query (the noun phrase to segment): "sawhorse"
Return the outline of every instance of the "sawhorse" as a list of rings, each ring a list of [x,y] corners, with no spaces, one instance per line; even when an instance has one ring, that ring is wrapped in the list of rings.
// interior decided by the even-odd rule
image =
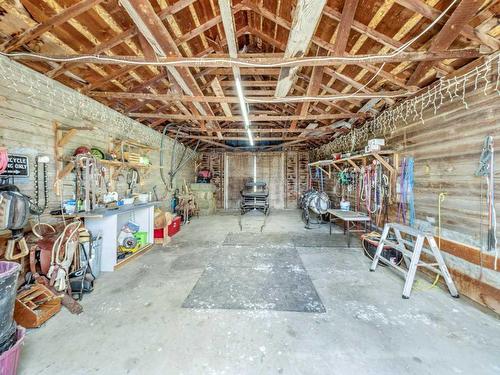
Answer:
[[[397,223],[386,223],[370,268],[370,271],[374,272],[379,260],[388,265],[396,269],[405,275],[405,282],[402,297],[408,299],[410,295],[416,273],[417,267],[423,267],[443,277],[445,281],[450,293],[453,297],[458,298],[459,294],[451,277],[440,251],[432,234],[423,232],[411,227]],[[402,253],[408,271],[380,256],[384,246],[389,246]],[[422,252],[435,258],[436,263],[425,263],[420,258]],[[388,235],[391,230],[393,231],[397,241],[397,243],[387,239]],[[402,238],[402,233],[414,239],[414,242]],[[423,247],[426,239],[430,248]]]

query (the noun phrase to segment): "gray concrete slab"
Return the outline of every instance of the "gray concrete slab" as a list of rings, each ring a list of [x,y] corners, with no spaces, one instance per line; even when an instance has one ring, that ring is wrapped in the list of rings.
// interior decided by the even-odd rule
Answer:
[[[401,299],[403,283],[400,277],[391,270],[380,268],[373,274],[368,271],[370,262],[357,247],[295,247],[326,309],[326,313],[306,313],[266,310],[190,309],[181,306],[209,264],[227,260],[228,266],[244,262],[257,261],[266,247],[233,247],[221,245],[229,232],[239,232],[237,216],[225,215],[196,219],[183,228],[167,248],[158,247],[115,273],[104,274],[96,284],[96,290],[84,299],[84,313],[76,317],[64,310],[39,329],[29,331],[21,359],[20,374],[308,374],[500,374],[500,320],[482,312],[464,298],[457,300],[439,288],[428,289],[429,284],[421,281],[409,300]],[[297,234],[328,233],[328,226],[308,231],[304,229],[298,211],[272,211],[263,232]],[[248,251],[243,258],[231,258],[238,249]],[[274,248],[278,253],[284,251],[280,246]]]

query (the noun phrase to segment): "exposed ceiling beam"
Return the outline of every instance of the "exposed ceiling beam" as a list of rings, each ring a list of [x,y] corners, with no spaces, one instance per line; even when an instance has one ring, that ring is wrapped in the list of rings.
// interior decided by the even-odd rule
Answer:
[[[440,31],[433,37],[429,50],[431,52],[437,52],[446,50],[450,47],[457,37],[462,29],[474,16],[482,3],[480,0],[462,0],[455,9]],[[419,63],[407,82],[408,85],[416,85],[423,79],[428,71],[433,67],[434,63],[429,61]]]
[[[121,0],[121,3],[133,21],[152,47],[157,56],[165,57],[169,56],[174,57],[182,56],[177,46],[160,18],[155,12],[149,0]],[[168,66],[167,69],[173,78],[187,95],[192,96],[203,96],[202,92],[188,68],[183,67],[179,68]],[[201,116],[214,115],[208,103],[199,103],[195,102],[194,106]],[[204,126],[203,118],[200,123],[200,126]]]
[[[87,11],[93,7],[104,1],[105,0],[85,0],[76,3],[36,26],[25,31],[5,44],[2,49],[5,52],[10,52],[26,44],[40,36],[44,33],[50,31],[50,30]]]
[[[218,0],[218,3],[221,14],[221,18],[225,35],[230,58],[235,59],[238,57],[238,49],[233,16],[231,9],[232,5],[230,0]],[[224,93],[216,76],[212,84],[215,95],[220,96],[224,96]],[[233,75],[235,81],[241,81],[240,72],[238,67],[232,67]],[[227,103],[221,104],[224,112],[227,115],[232,115],[229,105]]]
[[[304,120],[316,121],[321,120],[343,119],[348,118],[365,118],[366,116],[362,114],[320,114],[318,115],[309,115],[305,116],[289,115],[279,115],[275,116],[269,115],[249,115],[249,119],[252,121],[281,121]],[[128,113],[127,116],[135,118],[152,118],[187,121],[191,120],[195,121],[197,120],[216,121],[239,122],[243,121],[243,116],[195,116],[159,113]]]
[[[218,79],[216,78],[214,79],[213,79],[211,83],[211,87],[213,91],[215,96],[221,99],[224,99],[225,95],[223,90]],[[231,108],[227,102],[221,100],[219,102],[223,111],[226,116],[232,116]],[[233,98],[236,99],[238,98]]]
[[[284,133],[296,133],[301,134],[316,133],[320,131],[328,131],[332,130],[329,126],[325,126],[318,128],[301,128],[293,129],[276,127],[278,128],[259,128],[253,125],[252,130],[255,134],[262,133],[269,133],[273,134]],[[222,128],[219,130],[223,133],[246,133],[246,129],[242,128]],[[181,128],[180,130],[187,132],[187,131],[192,132],[200,132],[199,128]]]
[[[220,68],[237,66],[241,69],[260,71],[253,74],[261,74],[266,70],[273,73],[282,66],[284,69],[305,66],[328,66],[351,65],[360,65],[359,59],[363,60],[365,64],[398,63],[412,61],[435,61],[451,59],[471,59],[486,55],[486,51],[474,48],[458,49],[449,50],[404,52],[394,56],[371,54],[361,54],[353,56],[335,57],[326,60],[322,57],[258,57],[254,58],[250,57],[241,58],[215,57],[208,56],[202,57],[190,57],[174,56],[158,57],[152,61],[140,56],[123,56],[67,55],[27,54],[8,56],[12,59],[27,61],[67,60],[78,59],[74,64],[85,64],[89,63],[105,65],[134,65],[179,67],[195,67]],[[216,70],[204,72],[204,74],[216,74]],[[248,68],[249,64],[256,65]]]
[[[319,101],[332,102],[336,100],[345,100],[351,98],[365,99],[389,97],[405,97],[413,94],[402,91],[385,91],[375,92],[368,94],[363,93],[341,94],[322,96],[313,95],[319,91],[320,83],[319,72],[322,68],[316,67],[318,71],[316,74],[316,82],[310,83],[307,96],[289,96],[282,98],[274,98],[265,96],[245,97],[249,103],[284,103],[288,102],[299,103],[306,103]],[[92,97],[113,98],[136,100],[178,101],[190,102],[225,103],[238,103],[238,96],[224,96],[220,95],[214,96],[194,96],[171,94],[157,94],[134,92],[90,91],[85,94]]]
[[[480,44],[483,44],[495,51],[500,48],[500,41],[484,32],[475,29],[469,25],[463,25],[460,31],[461,34],[467,38]],[[441,15],[441,11],[432,7],[421,0],[395,0],[395,2],[404,7],[415,12],[432,21],[436,20]],[[442,23],[446,21],[447,16],[439,22]]]
[[[212,136],[187,135],[181,134],[183,135],[178,135],[182,138],[188,139],[211,140],[217,140],[217,138]],[[280,141],[284,139],[284,138],[279,136],[271,137],[259,137],[257,136],[253,138],[255,142],[264,141]],[[223,140],[228,140],[245,141],[249,138],[241,136],[240,136],[224,136]],[[291,137],[287,139],[295,140],[293,139],[299,139],[299,137]]]
[[[95,46],[89,53],[96,55],[104,52],[115,47],[120,44],[133,37],[140,34],[136,26],[134,25],[109,39]],[[176,13],[198,0],[181,0],[157,13],[159,18],[163,20],[168,16]],[[62,63],[59,67],[54,69],[45,74],[48,76],[54,78],[65,72],[76,64],[70,63]]]
[[[313,70],[311,76],[310,82],[309,82],[306,94],[307,97],[312,97],[318,95],[319,91],[320,91],[322,79],[323,75],[324,67],[313,67]],[[297,106],[297,114],[300,116],[305,116],[309,111],[309,106],[311,101],[307,101]],[[292,121],[290,127],[291,129],[295,129],[297,125],[298,121]]]
[[[370,28],[363,24],[354,20],[353,27],[359,32],[366,35],[379,42],[393,49],[401,47],[402,43],[386,36],[382,33]],[[245,6],[265,18],[288,30],[291,30],[291,23],[285,19],[278,16],[269,11],[250,2],[245,2]],[[406,86],[405,82],[399,79],[394,75],[382,70],[381,70],[378,75],[385,80],[405,89],[413,89]],[[312,41],[318,46],[332,52],[334,51],[334,45],[316,36],[313,36]],[[341,17],[341,13],[325,5],[324,14],[329,16],[334,19],[340,21]],[[264,40],[269,43],[275,45],[277,41],[274,38],[263,33],[258,30],[250,30],[255,34],[260,36]],[[377,72],[378,68],[369,62],[361,62],[356,65],[373,73]],[[449,68],[446,64],[439,63],[439,68],[446,72]],[[408,47],[407,52],[413,52],[413,49]]]
[[[354,17],[359,0],[346,0],[344,4],[341,19],[336,32],[334,55],[341,56],[345,53],[350,31],[354,18]]]
[[[298,0],[296,6],[285,52],[285,58],[300,57],[305,55],[317,26],[319,23],[326,0]],[[279,80],[276,90],[275,97],[285,97],[290,90],[296,77],[297,67],[291,68],[282,68],[280,73]]]

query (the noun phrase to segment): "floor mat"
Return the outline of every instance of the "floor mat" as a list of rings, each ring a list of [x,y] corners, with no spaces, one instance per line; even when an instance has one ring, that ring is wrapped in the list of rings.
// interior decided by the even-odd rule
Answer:
[[[322,313],[326,311],[320,298],[296,250],[292,248],[282,249],[259,249],[235,248],[222,251],[219,257],[214,258],[214,262],[207,267],[183,304],[183,308],[216,309],[269,310],[317,313]]]

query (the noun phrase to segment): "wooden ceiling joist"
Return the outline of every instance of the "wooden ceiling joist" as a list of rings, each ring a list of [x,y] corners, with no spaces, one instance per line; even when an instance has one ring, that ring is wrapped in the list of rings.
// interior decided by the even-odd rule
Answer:
[[[294,0],[292,9],[287,9],[289,3],[282,0],[114,0],[110,1],[98,0],[12,0],[0,2],[0,27],[4,38],[0,49],[6,52],[29,52],[21,56],[11,57],[155,129],[161,129],[166,123],[182,121],[191,125],[178,125],[187,145],[193,146],[199,141],[206,147],[229,150],[245,148],[245,142],[239,142],[236,148],[223,142],[246,140],[235,82],[240,81],[246,103],[250,105],[252,125],[256,140],[278,142],[275,146],[255,146],[267,150],[292,147],[306,148],[315,147],[347,132],[358,123],[375,114],[397,97],[411,96],[422,86],[429,84],[438,76],[452,76],[463,67],[500,48],[497,3],[493,0],[460,0],[444,13],[451,3],[437,0],[349,0],[339,1],[313,0]],[[439,17],[437,24],[409,46],[404,45]],[[403,46],[406,51],[394,57],[389,54]],[[45,61],[50,55],[67,61]],[[324,56],[335,57],[336,61],[325,61]],[[45,55],[37,56],[29,51],[40,51]],[[79,61],[69,61],[77,55]]]
[[[404,91],[382,92],[374,92],[370,94],[359,93],[331,95],[325,96],[315,96],[321,86],[319,79],[322,68],[316,67],[317,72],[312,78],[316,81],[309,84],[310,88],[305,96],[290,96],[282,98],[273,98],[265,96],[250,96],[246,97],[248,103],[284,103],[288,102],[301,103],[307,103],[319,101],[323,101],[328,102],[338,100],[345,100],[346,97],[352,98],[367,99],[374,97],[404,97],[412,94]],[[238,96],[223,96],[222,90],[219,95],[211,96],[194,96],[171,94],[157,94],[134,92],[91,91],[87,91],[86,95],[97,98],[113,98],[128,99],[145,100],[195,102],[218,103],[239,103]]]
[[[479,44],[483,44],[495,51],[500,48],[500,42],[496,39],[488,34],[476,29],[469,25],[463,25],[460,30],[460,33],[465,37]],[[426,18],[432,21],[436,20],[441,15],[441,11],[430,6],[425,2],[421,0],[395,0],[395,2],[408,9],[420,14]]]
[[[150,44],[157,55],[162,57],[171,56],[181,56],[177,46],[161,20],[155,12],[151,4],[148,0],[121,0],[121,4],[123,5],[140,32],[141,32]],[[198,95],[203,97],[203,94],[188,68],[183,68],[167,67],[168,71],[186,94],[190,96]],[[213,115],[212,110],[208,104],[193,103],[197,110],[202,116]],[[202,119],[200,124],[202,127],[204,123]]]
[[[10,52],[26,44],[42,35],[44,33],[49,31],[53,28],[58,26],[79,15],[87,11],[93,7],[104,1],[105,0],[83,0],[67,8],[63,11],[52,17],[32,28],[25,31],[5,44],[2,49],[5,52]]]
[[[326,0],[298,0],[294,13],[291,29],[289,35],[284,58],[299,57],[304,56],[307,51],[313,35],[320,20],[321,16]],[[275,97],[285,97],[292,87],[297,69],[296,66],[291,68],[282,68],[280,73],[279,80],[276,90]]]
[[[252,121],[282,121],[305,120],[311,121],[320,120],[347,119],[345,118],[365,118],[366,116],[362,114],[325,114],[323,115],[308,115],[304,116],[290,115],[279,115],[275,116],[263,115],[249,115],[249,119]],[[191,120],[204,121],[202,120],[211,121],[242,122],[243,116],[196,116],[156,113],[128,113],[127,115],[133,118],[161,118],[163,119],[187,121]]]
[[[294,68],[309,66],[325,66],[360,65],[360,60],[365,64],[397,63],[402,62],[435,61],[451,59],[471,59],[486,55],[484,51],[474,48],[461,49],[405,52],[395,55],[360,54],[355,57],[349,56],[327,58],[323,57],[260,57],[255,58],[205,57],[161,56],[152,59],[148,59],[144,57],[127,55],[109,57],[105,56],[85,55],[77,56],[73,55],[41,55],[37,54],[25,55],[12,55],[12,59],[24,61],[47,61],[47,59],[69,60],[78,57],[78,64],[82,65],[90,63],[102,65],[121,65],[162,66],[178,68],[187,67],[206,67],[212,69],[196,76],[198,77],[208,74],[217,74],[217,68],[223,73],[225,68],[235,66],[250,72],[254,75],[264,74],[267,70],[271,74],[279,73],[279,69]]]
[[[340,56],[344,55],[346,48],[351,28],[356,10],[359,0],[346,0],[344,4],[341,19],[336,31],[335,48],[333,52],[335,56]]]
[[[475,14],[483,2],[480,0],[462,0],[458,5],[444,25],[438,33],[432,40],[429,51],[434,52],[443,51],[449,48],[459,34],[462,29]],[[425,77],[425,73],[433,66],[433,62],[420,62],[408,80],[407,85],[415,85]]]

